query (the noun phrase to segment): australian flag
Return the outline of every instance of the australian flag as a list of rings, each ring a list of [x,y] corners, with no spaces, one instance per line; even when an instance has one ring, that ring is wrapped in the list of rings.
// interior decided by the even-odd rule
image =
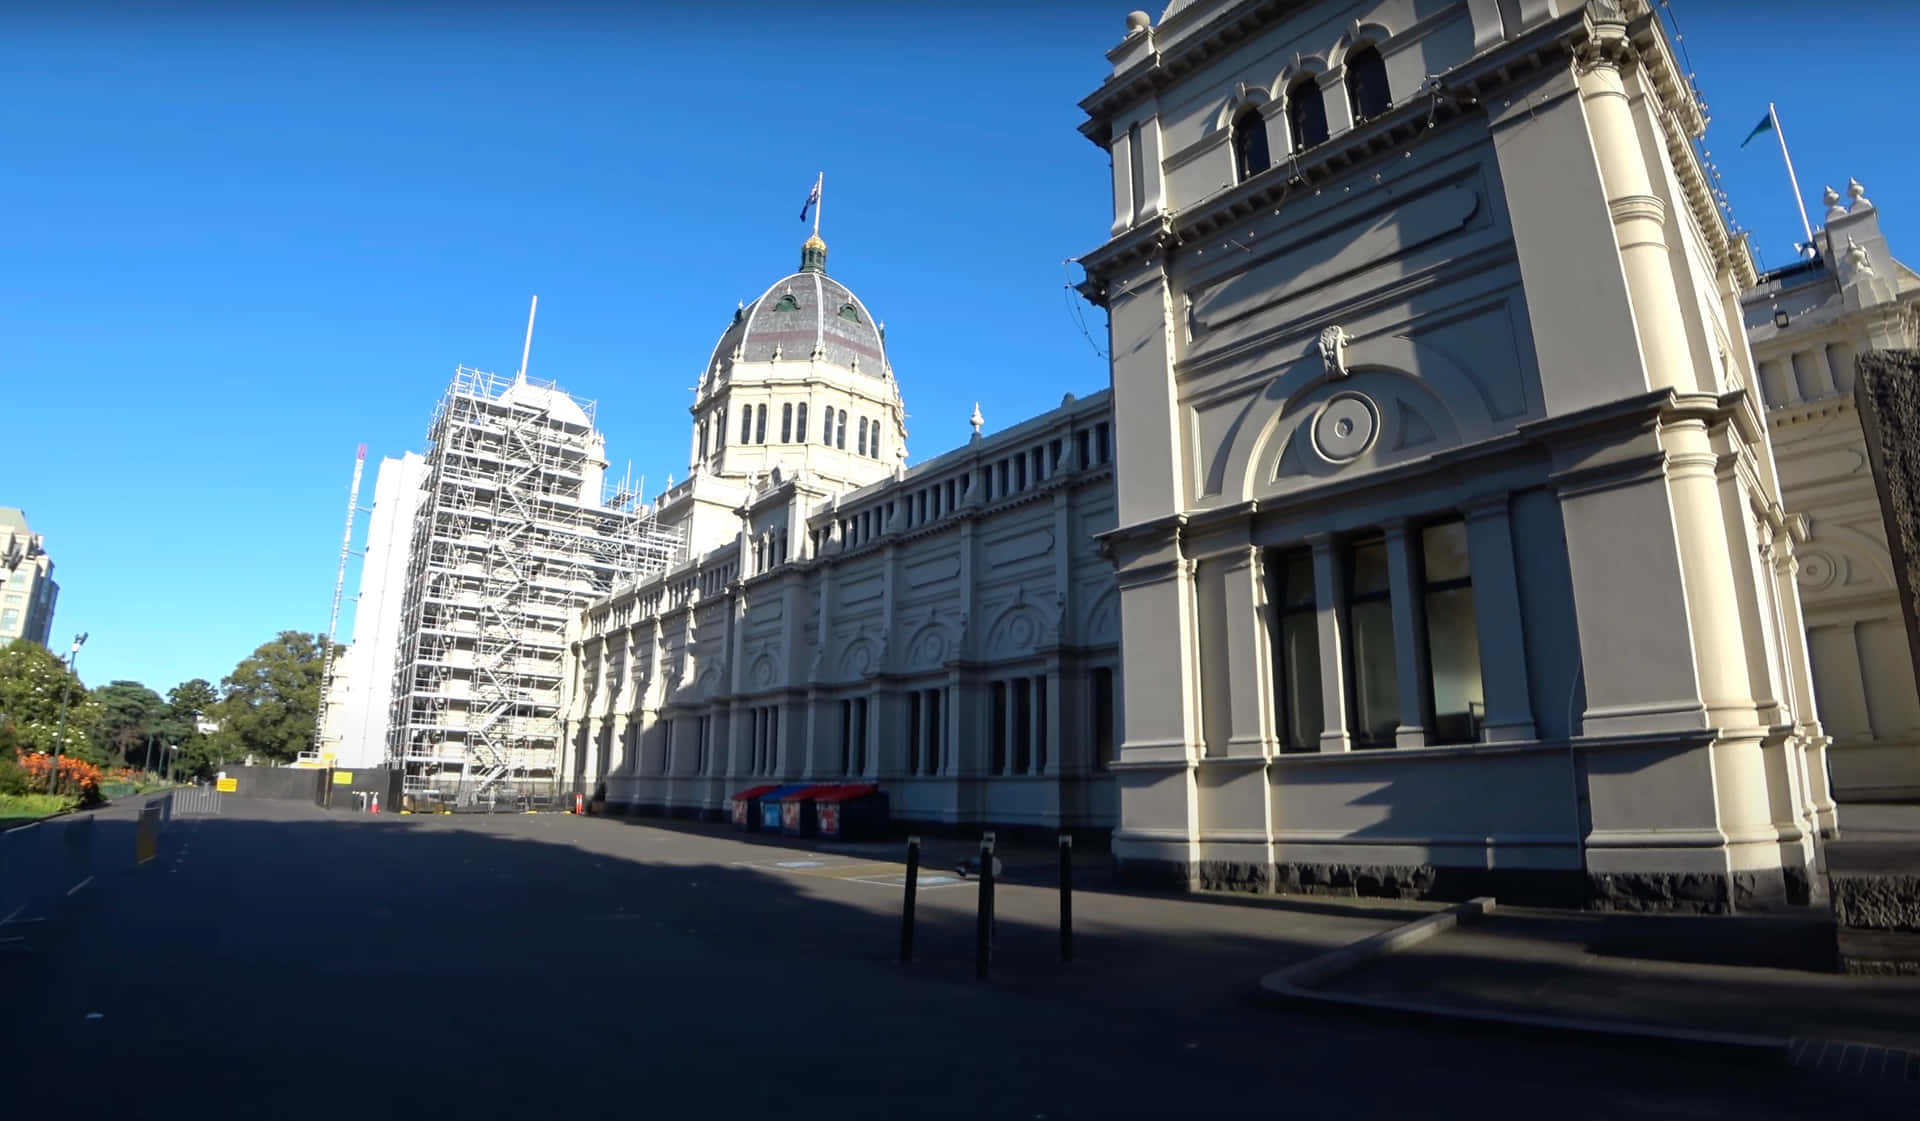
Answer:
[[[820,201],[821,193],[821,185],[817,180],[811,189],[801,212],[800,219],[803,223],[807,221],[814,206]]]

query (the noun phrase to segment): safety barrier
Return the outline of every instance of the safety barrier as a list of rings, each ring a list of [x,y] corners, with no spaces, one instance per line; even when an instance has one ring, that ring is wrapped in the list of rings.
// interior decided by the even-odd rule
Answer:
[[[171,792],[172,813],[177,815],[192,814],[219,814],[221,810],[221,794],[217,788],[210,784],[196,787],[182,787]]]
[[[0,832],[0,946],[12,941],[4,929],[8,924],[32,921],[43,917],[56,905],[87,887],[99,874],[151,860],[158,853],[159,839],[173,815],[175,792],[168,792],[145,802],[134,824],[132,853],[118,846],[125,843],[125,822],[109,822],[104,830],[92,812],[64,815]],[[118,844],[101,840],[118,836]]]

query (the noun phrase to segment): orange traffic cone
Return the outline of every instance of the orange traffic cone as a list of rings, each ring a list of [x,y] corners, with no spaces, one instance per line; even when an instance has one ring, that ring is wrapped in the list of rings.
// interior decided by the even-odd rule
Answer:
[[[576,792],[573,812],[577,815],[584,815],[585,811],[584,800],[584,794]]]

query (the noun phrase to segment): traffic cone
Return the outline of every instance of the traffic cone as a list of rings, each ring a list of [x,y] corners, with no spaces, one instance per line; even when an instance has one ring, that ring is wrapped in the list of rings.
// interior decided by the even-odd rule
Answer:
[[[380,813],[380,802],[378,793],[377,792],[372,795],[370,807],[370,813],[377,815]]]
[[[584,815],[585,811],[584,802],[584,794],[576,792],[573,812],[577,815]]]

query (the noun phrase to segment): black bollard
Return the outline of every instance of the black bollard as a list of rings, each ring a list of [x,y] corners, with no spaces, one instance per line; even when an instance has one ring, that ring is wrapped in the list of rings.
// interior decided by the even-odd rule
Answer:
[[[916,892],[920,855],[920,837],[910,836],[907,842],[907,860],[904,884],[904,894],[900,943],[900,959],[902,963],[911,963],[913,955]]]
[[[976,944],[976,977],[980,980],[987,980],[990,974],[994,912],[995,857],[994,852],[995,838],[992,832],[983,835],[980,860],[980,881],[978,894]]]
[[[1059,836],[1059,928],[1061,961],[1071,963],[1073,956],[1072,903],[1072,837],[1066,833]]]

